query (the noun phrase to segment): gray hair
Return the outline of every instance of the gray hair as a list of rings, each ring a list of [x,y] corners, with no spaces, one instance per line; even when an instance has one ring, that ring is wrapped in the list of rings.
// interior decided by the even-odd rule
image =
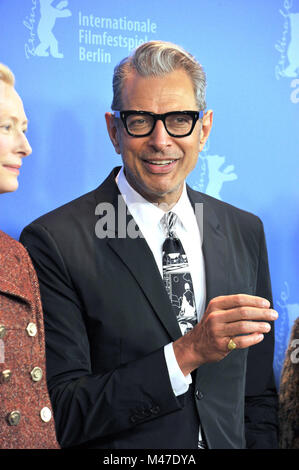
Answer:
[[[0,80],[9,85],[14,86],[15,82],[15,78],[13,72],[5,65],[1,63],[0,64]]]
[[[205,73],[202,67],[195,58],[181,47],[170,42],[158,41],[150,41],[139,46],[132,54],[121,61],[114,69],[113,82],[113,95],[112,110],[122,110],[122,91],[126,77],[134,70],[143,77],[156,77],[165,75],[179,69],[185,70],[192,81],[196,99],[198,110],[204,110],[206,107],[205,95],[206,91],[206,78]]]

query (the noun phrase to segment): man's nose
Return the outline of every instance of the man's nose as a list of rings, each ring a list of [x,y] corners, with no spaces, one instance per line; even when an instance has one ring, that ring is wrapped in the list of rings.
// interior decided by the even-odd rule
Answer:
[[[166,130],[164,124],[161,120],[157,120],[154,128],[152,132],[149,137],[149,144],[157,150],[160,151],[164,148],[170,145],[171,145],[171,137]]]

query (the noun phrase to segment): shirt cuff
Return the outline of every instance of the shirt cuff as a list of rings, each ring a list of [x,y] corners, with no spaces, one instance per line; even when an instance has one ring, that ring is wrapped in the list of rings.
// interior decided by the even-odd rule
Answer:
[[[173,391],[176,396],[182,395],[187,392],[189,386],[192,382],[192,378],[190,374],[184,376],[177,362],[174,352],[173,347],[173,343],[170,343],[164,347],[164,353],[169,375]]]

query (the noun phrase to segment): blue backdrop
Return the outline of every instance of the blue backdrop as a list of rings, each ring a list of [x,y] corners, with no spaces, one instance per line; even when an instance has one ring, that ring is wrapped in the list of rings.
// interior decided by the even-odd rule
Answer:
[[[200,156],[196,170],[188,177],[191,186],[260,216],[264,223],[268,246],[275,306],[280,315],[276,325],[275,376],[278,383],[292,324],[299,315],[298,210],[299,195],[298,174],[299,58],[299,0],[198,0],[153,0],[149,1],[101,0],[0,0],[0,61],[11,67],[16,76],[16,87],[23,99],[30,123],[28,137],[34,151],[22,168],[19,190],[15,193],[2,195],[0,199],[0,228],[17,239],[23,227],[38,216],[96,187],[121,159],[115,154],[106,131],[104,113],[110,110],[112,95],[112,76],[114,65],[139,44],[147,40],[160,39],[178,43],[194,54],[206,70],[208,80],[207,107],[214,110],[214,127],[206,147]]]

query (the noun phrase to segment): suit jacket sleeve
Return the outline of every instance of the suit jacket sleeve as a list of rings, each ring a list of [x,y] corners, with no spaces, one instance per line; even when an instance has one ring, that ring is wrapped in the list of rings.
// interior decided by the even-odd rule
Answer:
[[[113,435],[127,431],[138,424],[165,415],[183,407],[183,397],[176,398],[172,390],[165,361],[163,347],[139,359],[121,365],[102,374],[94,374],[89,345],[89,339],[85,321],[85,313],[79,297],[72,283],[72,277],[65,263],[64,258],[51,234],[40,224],[32,224],[22,232],[21,241],[28,249],[38,275],[45,319],[47,367],[48,385],[54,411],[58,440],[63,447],[73,446],[101,438],[104,446],[106,438],[108,443]]]
[[[245,414],[245,424],[247,448],[278,448],[278,421],[277,416],[278,402],[278,398],[274,380],[273,369],[274,337],[274,323],[272,322],[270,332],[264,336],[264,340],[260,343],[249,348],[247,367],[246,395]],[[262,222],[260,221],[259,265],[258,269],[255,295],[260,296],[269,300],[273,309],[272,294],[265,237]]]

